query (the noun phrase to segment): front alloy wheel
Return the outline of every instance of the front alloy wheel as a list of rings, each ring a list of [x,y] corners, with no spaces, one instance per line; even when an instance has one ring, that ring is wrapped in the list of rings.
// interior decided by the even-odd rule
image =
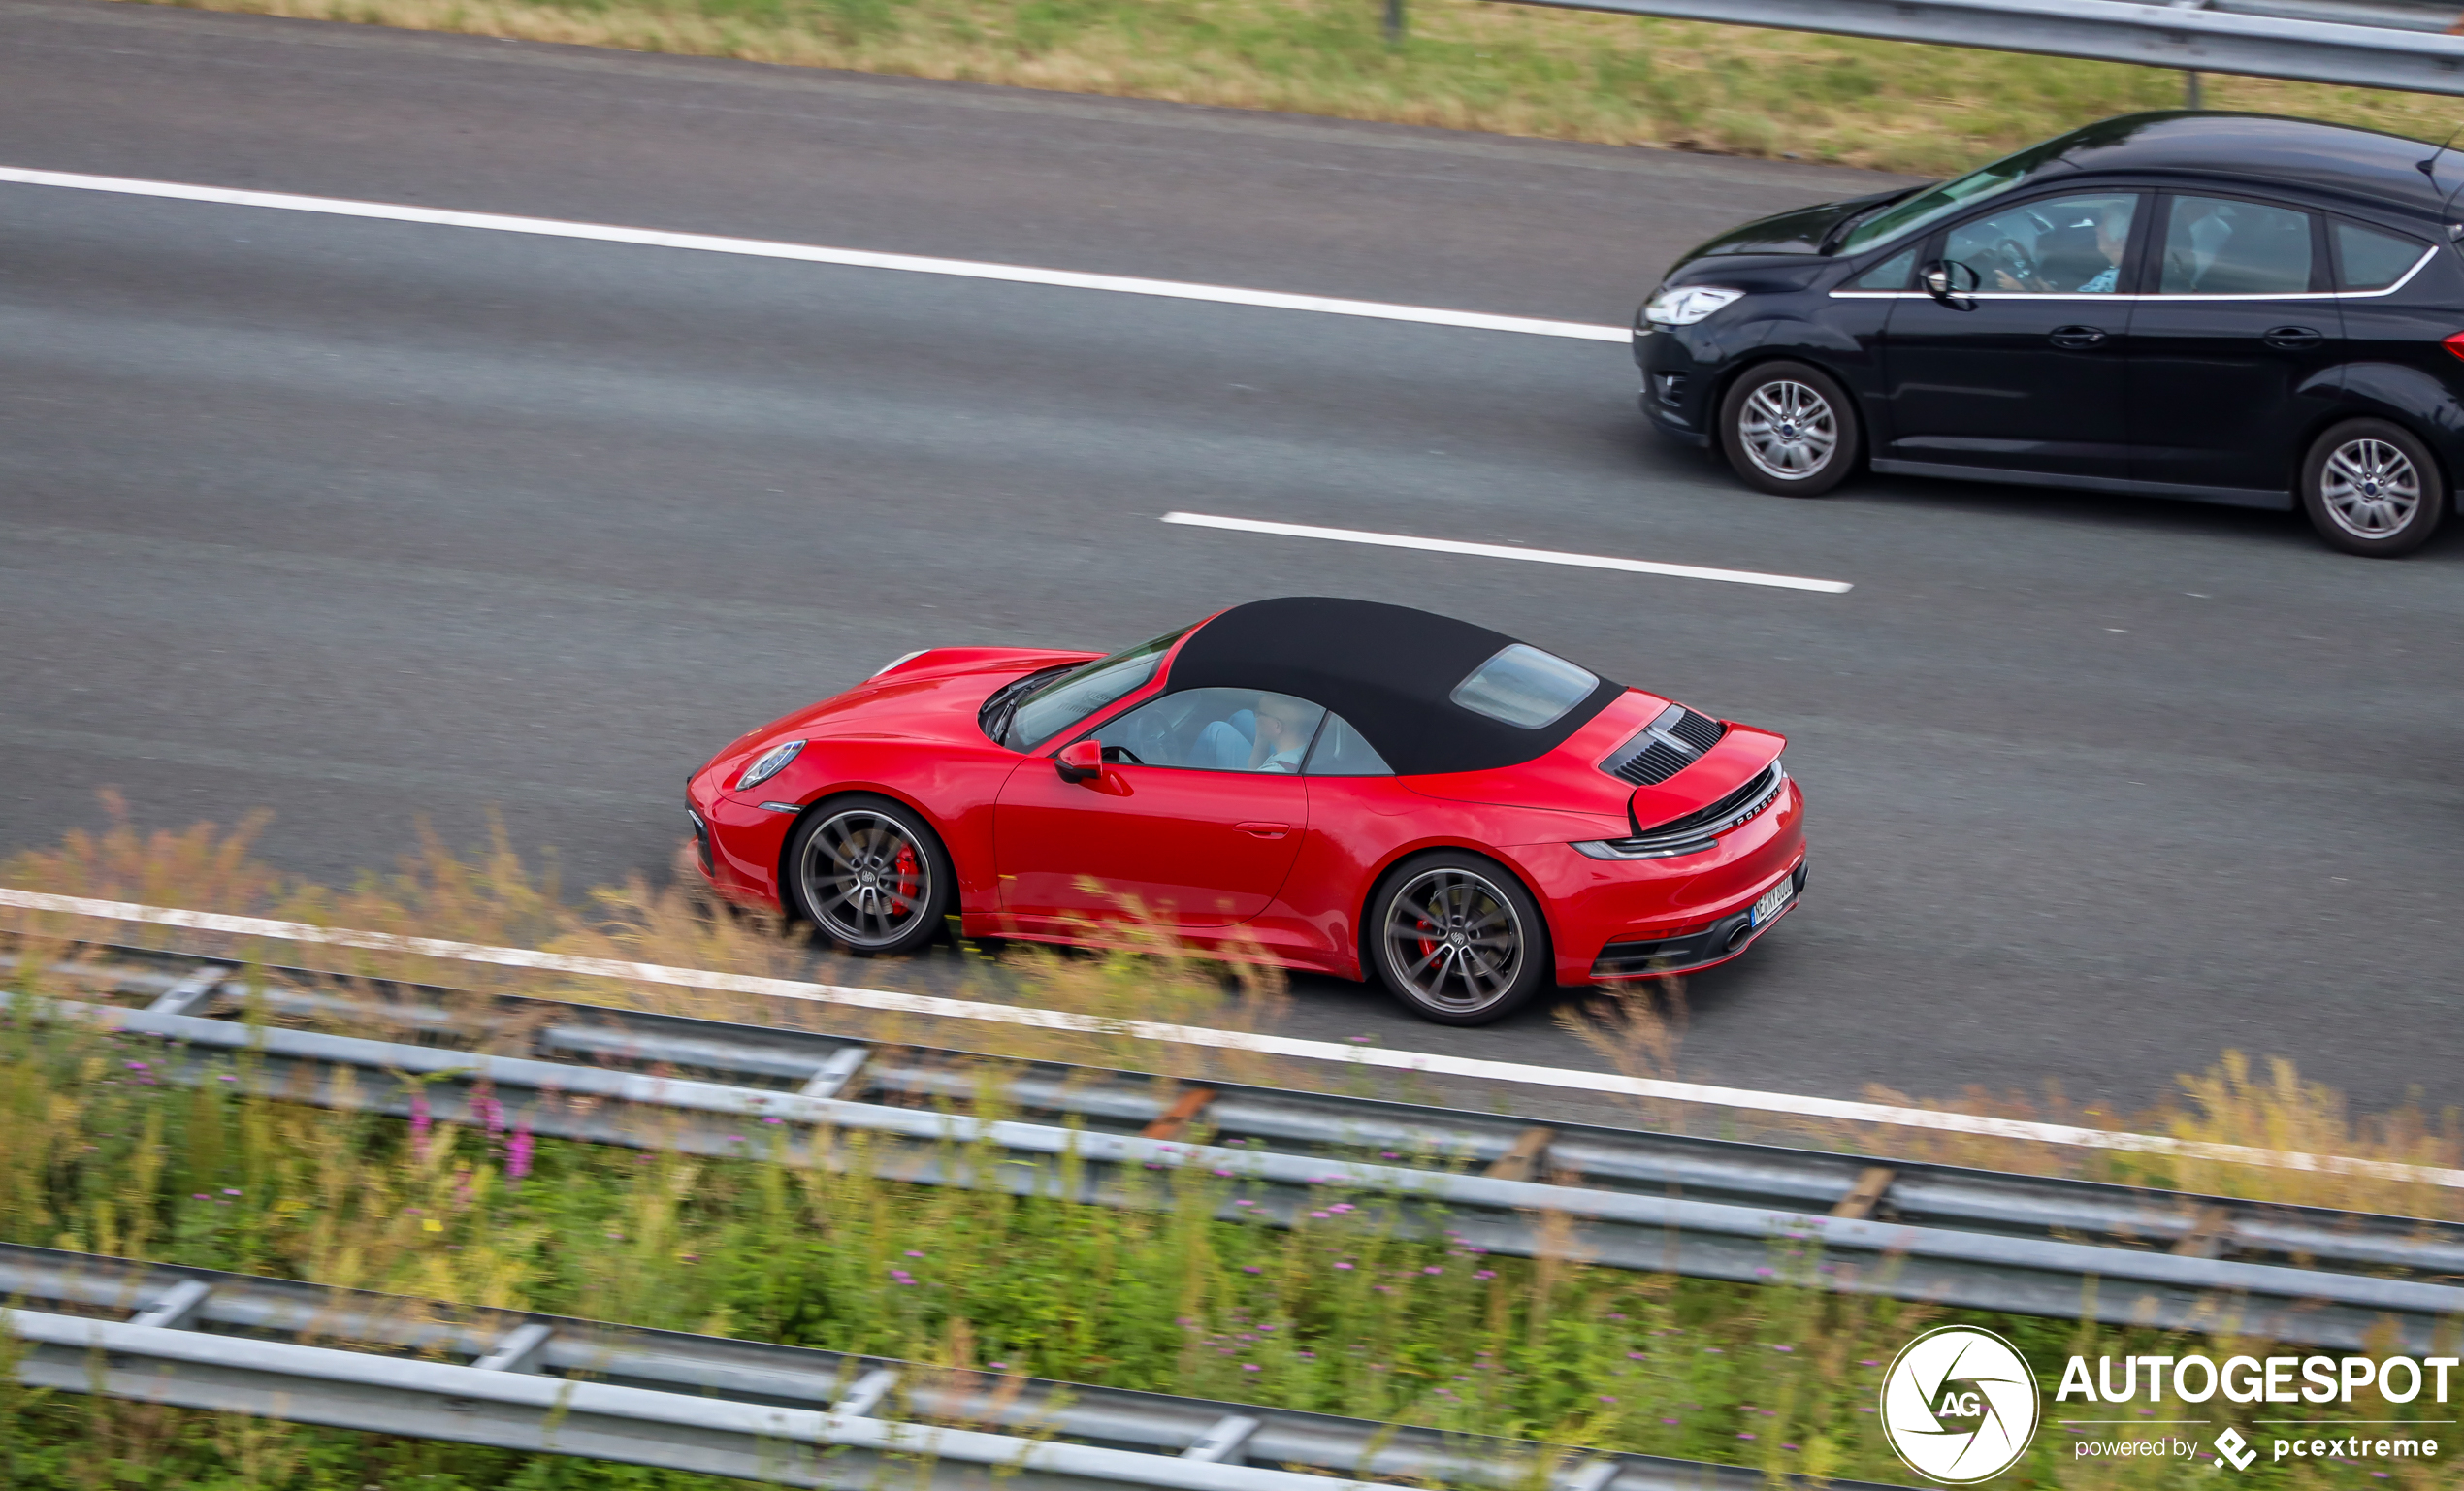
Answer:
[[[2393,556],[2411,552],[2426,541],[2445,516],[2447,494],[2434,457],[2411,433],[2383,420],[2353,420],[2330,430],[2316,442],[2304,467],[2301,497],[2314,526],[2329,544],[2356,554]]]
[[[1550,973],[1545,932],[1536,904],[1522,888],[1497,867],[1466,855],[1446,854],[1416,861],[1396,873],[1378,903],[1376,935],[1378,971],[1391,990],[1424,1016],[1441,1022],[1470,1025],[1493,1021],[1528,1000]]]
[[[1849,473],[1859,455],[1859,432],[1845,390],[1818,369],[1789,361],[1761,364],[1740,375],[1721,403],[1720,431],[1722,445],[1733,469],[1751,485],[1776,495],[1812,496],[1829,491]]]
[[[904,953],[922,945],[939,929],[950,892],[946,861],[936,837],[907,808],[885,800],[858,799],[834,805],[805,824],[793,849],[794,884],[802,911],[822,933],[850,952],[863,954]]]

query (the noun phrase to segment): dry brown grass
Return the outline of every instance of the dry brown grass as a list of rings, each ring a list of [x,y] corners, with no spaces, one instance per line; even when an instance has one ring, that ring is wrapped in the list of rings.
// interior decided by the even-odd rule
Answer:
[[[384,979],[836,1033],[902,1046],[929,1046],[1160,1073],[1165,1076],[1429,1100],[1435,1095],[1396,1074],[1146,1038],[1130,1028],[1135,1021],[1272,1033],[1289,1006],[1282,977],[1256,957],[1224,959],[1189,951],[1153,920],[1130,920],[1104,953],[972,949],[944,963],[934,993],[1089,1017],[1093,1030],[1041,1029],[637,981],[506,968],[397,951],[364,951],[11,911],[0,924],[47,959],[113,940],[260,964],[309,966],[344,980]],[[274,873],[252,852],[264,821],[143,832],[113,803],[113,827],[0,864],[0,881],[21,889],[632,961],[726,974],[896,989],[908,965],[824,957],[772,920],[716,906],[684,863],[668,888],[637,879],[572,902],[498,835],[468,859],[429,834],[395,871],[339,891]],[[2075,1103],[2054,1088],[2037,1094],[1971,1090],[1947,1100],[1870,1088],[1870,1101],[1947,1112],[2427,1167],[2464,1167],[2464,1111],[2353,1114],[2335,1090],[2301,1079],[2291,1060],[2229,1053],[2207,1071],[2179,1077],[2178,1090],[2144,1112]],[[1703,1104],[1622,1098],[1637,1127],[1750,1138],[1931,1163],[2087,1178],[2161,1188],[2394,1215],[2464,1220],[2464,1191],[2426,1183],[2170,1155],[2128,1153],[1990,1136],[1767,1115]],[[1685,1081],[1683,982],[1608,989],[1559,1017],[1611,1070],[1635,1078]]]
[[[674,52],[1581,141],[1819,160],[1942,175],[2098,116],[2180,103],[2180,75],[2139,67],[1454,0],[1411,0],[1410,41],[1392,49],[1378,35],[1379,0],[194,0],[196,8],[350,21],[655,52]],[[2448,98],[2210,75],[2207,107],[2301,114],[2442,139],[2459,115]]]

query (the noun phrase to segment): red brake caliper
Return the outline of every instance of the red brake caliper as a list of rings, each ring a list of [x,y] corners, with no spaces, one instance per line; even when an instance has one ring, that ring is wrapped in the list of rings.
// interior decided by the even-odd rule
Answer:
[[[903,842],[893,865],[895,891],[898,898],[907,902],[911,910],[920,909],[921,866],[914,844]]]

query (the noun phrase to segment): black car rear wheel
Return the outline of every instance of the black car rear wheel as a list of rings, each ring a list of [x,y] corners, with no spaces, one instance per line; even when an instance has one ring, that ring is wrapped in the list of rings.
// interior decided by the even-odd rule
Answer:
[[[1816,368],[1797,362],[1775,361],[1756,365],[1737,377],[1722,400],[1719,430],[1721,447],[1735,472],[1751,486],[1777,495],[1808,497],[1830,492],[1855,469],[1861,453],[1861,436],[1852,403],[1836,381]]]
[[[914,810],[892,799],[866,794],[834,799],[809,814],[791,837],[787,862],[793,910],[844,951],[864,955],[904,954],[922,946],[940,931],[953,900],[955,875],[939,838]]]
[[[1366,952],[1390,992],[1426,1019],[1452,1025],[1480,1025],[1496,1021],[1527,1002],[1552,979],[1553,967],[1546,927],[1539,904],[1511,874],[1491,860],[1464,852],[1443,851],[1417,857],[1388,874],[1371,900]]]
[[[2310,520],[2326,543],[2350,553],[2383,557],[2406,555],[2421,546],[2442,526],[2450,499],[2440,466],[2426,445],[2401,427],[2379,419],[2354,419],[2329,429],[2314,444],[2302,468],[2300,497]]]

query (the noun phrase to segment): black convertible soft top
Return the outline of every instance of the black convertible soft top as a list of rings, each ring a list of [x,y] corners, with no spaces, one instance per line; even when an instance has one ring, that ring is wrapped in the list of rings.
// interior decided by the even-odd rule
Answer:
[[[1606,679],[1566,714],[1539,729],[1520,729],[1455,704],[1448,697],[1476,667],[1518,639],[1466,622],[1398,605],[1338,598],[1295,597],[1259,600],[1231,608],[1203,625],[1183,643],[1171,667],[1170,688],[1246,687],[1291,695],[1324,705],[1350,723],[1400,776],[1491,769],[1532,760],[1560,745],[1624,691]]]

